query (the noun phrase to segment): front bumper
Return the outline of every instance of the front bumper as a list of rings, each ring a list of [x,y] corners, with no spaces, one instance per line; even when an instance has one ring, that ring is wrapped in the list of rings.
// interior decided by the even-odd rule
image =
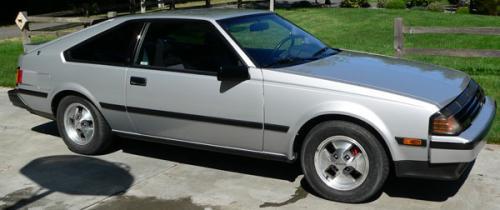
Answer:
[[[395,172],[398,177],[407,177],[422,178],[442,180],[456,180],[460,178],[468,168],[472,167],[477,156],[486,143],[484,138],[487,134],[494,120],[496,112],[496,102],[487,96],[481,110],[472,123],[470,127],[457,136],[431,136],[429,148],[429,161],[395,161]]]

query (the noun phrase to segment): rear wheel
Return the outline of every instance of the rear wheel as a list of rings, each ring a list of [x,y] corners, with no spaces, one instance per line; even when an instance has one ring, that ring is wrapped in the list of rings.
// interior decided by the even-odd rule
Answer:
[[[383,146],[373,134],[363,127],[353,123],[344,121],[328,121],[319,124],[312,129],[307,135],[302,148],[301,155],[301,163],[306,179],[313,189],[320,195],[327,199],[344,202],[355,203],[366,201],[379,192],[385,181],[388,175],[389,169],[389,162]]]
[[[61,100],[57,109],[57,122],[59,131],[65,143],[71,151],[81,154],[92,155],[103,153],[108,149],[112,142],[112,136],[110,127],[107,123],[104,118],[94,105],[87,100],[83,98],[75,96],[68,96]]]

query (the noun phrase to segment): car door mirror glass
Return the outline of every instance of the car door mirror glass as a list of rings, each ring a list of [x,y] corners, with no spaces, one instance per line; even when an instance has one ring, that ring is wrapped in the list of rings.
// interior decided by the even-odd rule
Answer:
[[[246,80],[250,78],[249,72],[248,71],[248,67],[244,66],[222,66],[217,73],[217,78],[219,81],[228,80]]]

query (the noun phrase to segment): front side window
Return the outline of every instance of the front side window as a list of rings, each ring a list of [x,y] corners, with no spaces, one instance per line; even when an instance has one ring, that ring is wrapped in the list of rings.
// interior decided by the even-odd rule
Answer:
[[[95,36],[73,47],[65,52],[66,59],[70,61],[85,62],[102,64],[117,65],[125,65],[130,62],[133,50],[143,26],[143,23],[139,22],[128,22],[115,27],[109,30]]]
[[[203,21],[187,20],[164,20],[162,21],[152,22],[149,26],[138,54],[135,63],[136,66],[152,67],[156,68],[182,71],[187,70],[192,70],[208,72],[217,72],[221,67],[226,66],[234,67],[243,65],[239,58],[230,47],[223,39],[219,33],[211,23]]]
[[[235,40],[245,51],[259,67],[279,67],[299,64],[318,59],[335,54],[337,50],[331,49],[316,38],[282,18],[274,14],[264,14],[260,15],[252,15],[220,20],[219,23]]]

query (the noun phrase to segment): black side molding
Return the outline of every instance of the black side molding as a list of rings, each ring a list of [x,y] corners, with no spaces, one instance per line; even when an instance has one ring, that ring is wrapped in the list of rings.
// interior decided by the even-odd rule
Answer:
[[[264,125],[264,129],[267,130],[275,131],[280,132],[284,132],[284,133],[288,132],[289,128],[290,127],[286,126],[271,124],[265,123]]]
[[[128,112],[140,114],[159,116],[170,118],[174,118],[179,119],[195,121],[206,122],[218,124],[233,125],[233,126],[253,128],[259,129],[263,128],[261,123],[245,121],[231,119],[227,119],[221,118],[190,114],[173,112],[164,111],[147,109],[135,107],[127,107]]]
[[[290,127],[286,126],[266,123],[264,124],[257,122],[245,121],[233,119],[220,118],[208,116],[197,115],[182,113],[157,110],[147,109],[135,107],[131,107],[120,105],[105,103],[101,102],[100,104],[102,108],[115,111],[120,111],[148,115],[159,116],[163,117],[187,120],[220,124],[242,127],[257,129],[263,129],[273,131],[287,133]]]
[[[479,140],[477,141],[472,141],[468,143],[465,144],[461,143],[441,142],[432,142],[431,140],[430,148],[436,149],[440,149],[459,150],[471,150],[480,142],[482,142]]]
[[[118,111],[122,111],[124,112],[126,111],[126,107],[125,106],[112,104],[107,103],[103,103],[101,102],[100,104],[102,108],[110,110]]]
[[[17,89],[18,93],[32,96],[46,98],[48,97],[48,93],[36,91],[29,90],[23,89]]]

